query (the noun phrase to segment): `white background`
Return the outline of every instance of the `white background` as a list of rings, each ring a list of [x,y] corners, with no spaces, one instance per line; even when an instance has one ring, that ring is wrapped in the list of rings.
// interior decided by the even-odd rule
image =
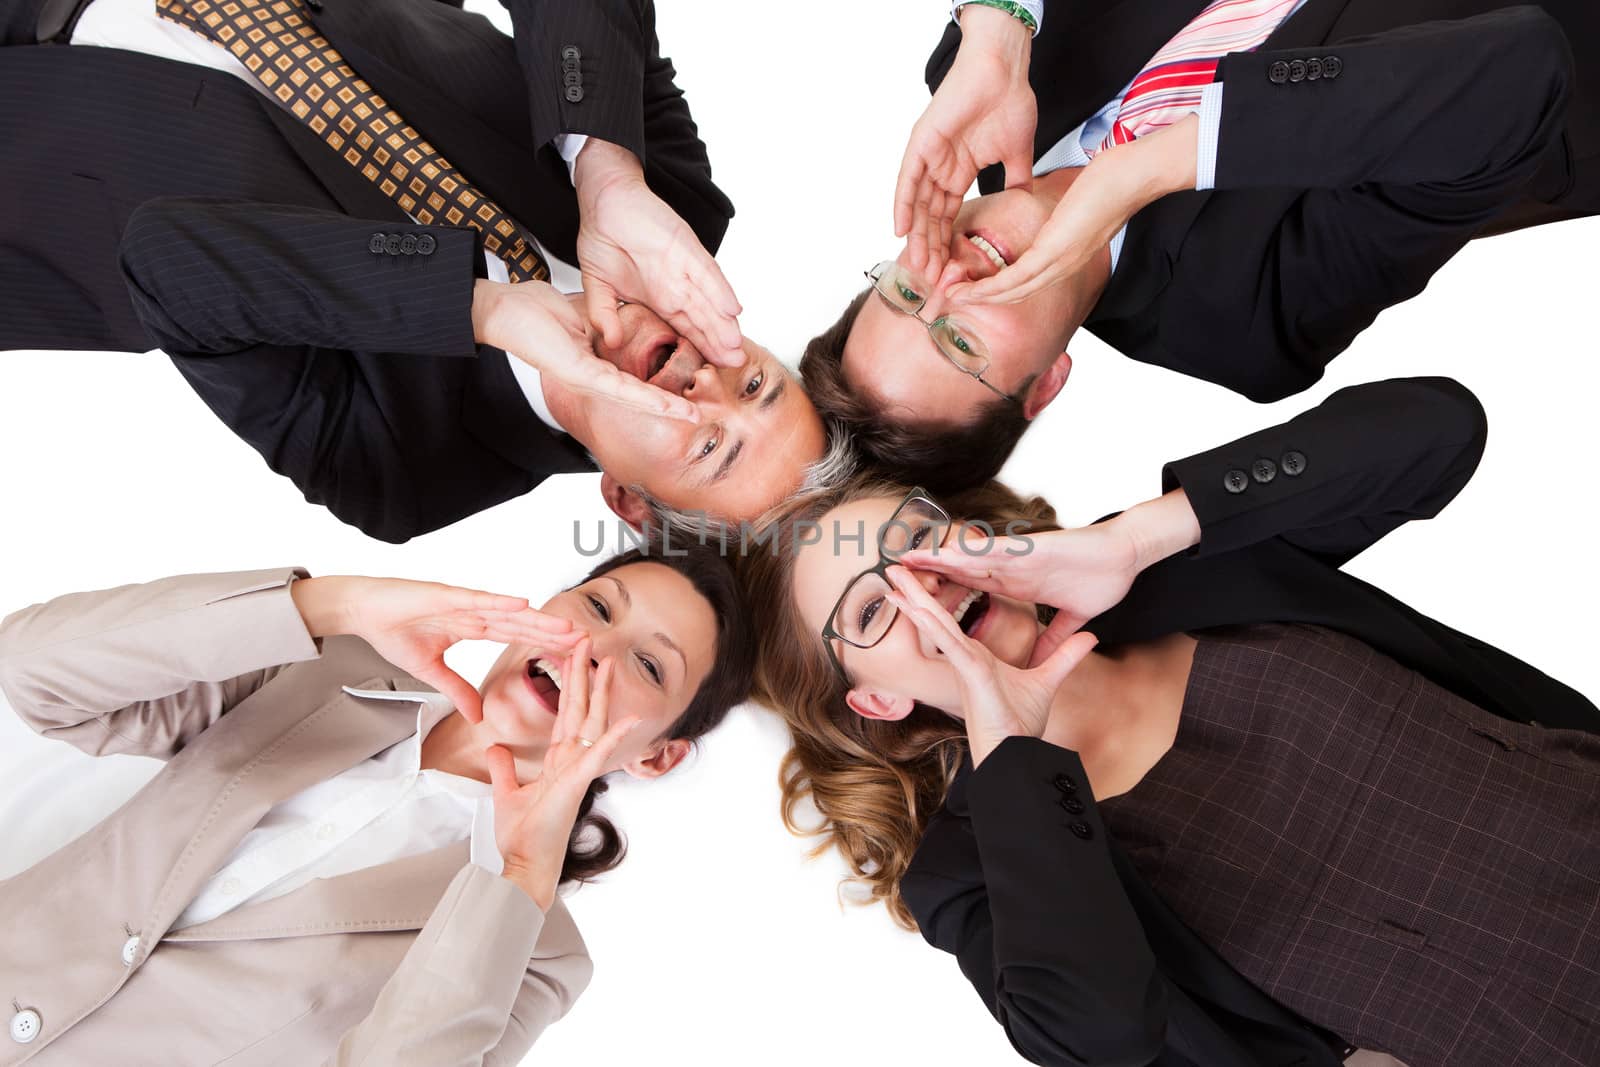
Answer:
[[[1600,693],[1591,617],[1597,582],[1589,470],[1595,435],[1594,255],[1600,223],[1588,221],[1482,241],[1459,255],[1418,299],[1384,314],[1314,391],[1270,407],[1119,357],[1085,334],[1073,342],[1074,377],[1006,470],[1013,485],[1049,494],[1067,522],[1084,522],[1158,492],[1160,464],[1290,416],[1343,385],[1390,376],[1450,373],[1474,389],[1490,409],[1491,444],[1475,479],[1442,517],[1394,533],[1350,569],[1438,618],[1514,652],[1592,696]],[[950,959],[892,925],[883,910],[840,906],[835,889],[843,868],[831,857],[813,861],[777,820],[776,766],[785,746],[782,728],[764,711],[739,709],[690,766],[658,784],[616,786],[611,806],[632,841],[626,865],[570,901],[598,966],[595,981],[571,1015],[543,1036],[528,1063],[997,1064],[1019,1062]],[[604,512],[593,475],[559,477],[528,496],[402,547],[374,543],[309,504],[218,423],[161,356],[12,352],[0,357],[0,464],[4,481],[0,612],[58,594],[185,572],[302,564],[316,573],[376,573],[443,580],[543,598],[587,567],[570,548],[577,520],[591,546]],[[891,190],[905,136],[926,99],[921,69],[944,21],[945,2],[718,4],[660,0],[660,39],[676,63],[720,182],[739,209],[720,258],[745,307],[744,329],[793,364],[806,339],[833,321],[870,264],[893,253]],[[0,823],[12,861],[55,845],[131,771],[71,757],[6,722],[0,728]],[[489,664],[493,647],[462,647],[457,663],[470,678]]]

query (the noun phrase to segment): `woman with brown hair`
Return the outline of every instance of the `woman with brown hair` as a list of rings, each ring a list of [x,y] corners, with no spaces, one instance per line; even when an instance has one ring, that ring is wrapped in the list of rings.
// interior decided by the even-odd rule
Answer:
[[[783,710],[796,740],[784,769],[785,815],[792,829],[809,799],[857,877],[904,922],[953,955],[1022,1054],[1047,1064],[1334,1065],[1354,1045],[1390,1052],[1413,1067],[1471,1062],[1588,1064],[1600,1058],[1600,930],[1591,919],[1600,888],[1600,776],[1599,711],[1584,697],[1510,656],[1440,624],[1339,570],[1345,561],[1407,520],[1434,516],[1467,482],[1484,447],[1484,413],[1468,391],[1446,379],[1406,379],[1344,389],[1299,418],[1165,467],[1166,494],[1083,530],[1057,530],[1043,500],[1022,500],[998,485],[942,499],[873,480],[793,504],[745,574],[763,629],[757,693]]]

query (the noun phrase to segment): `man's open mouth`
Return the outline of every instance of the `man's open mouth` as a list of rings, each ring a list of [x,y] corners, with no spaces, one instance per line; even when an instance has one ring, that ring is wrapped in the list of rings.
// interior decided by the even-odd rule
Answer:
[[[1005,269],[1009,264],[1007,256],[989,239],[976,232],[969,232],[965,236],[972,245],[977,248],[1000,270]]]

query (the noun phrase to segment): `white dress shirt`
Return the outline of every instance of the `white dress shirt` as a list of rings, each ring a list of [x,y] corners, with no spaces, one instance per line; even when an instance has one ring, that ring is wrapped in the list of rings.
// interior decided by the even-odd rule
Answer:
[[[93,0],[83,12],[73,32],[70,44],[117,48],[208,68],[234,75],[277,106],[285,106],[226,48],[156,14],[155,0]],[[539,371],[513,356],[509,362],[532,410],[550,429],[565,433],[545,402]],[[549,266],[552,286],[566,294],[582,291],[581,276],[578,269],[554,256],[534,238],[539,252]],[[562,134],[553,141],[572,175],[577,155],[588,141],[585,134]],[[502,282],[509,280],[503,260],[485,251],[489,279]]]
[[[213,919],[245,904],[272,900],[319,878],[330,878],[427,852],[467,839],[472,862],[498,875],[503,864],[495,842],[492,791],[487,783],[420,767],[423,738],[454,708],[438,693],[344,689],[355,698],[417,703],[417,732],[364,761],[273,806],[205,883],[171,928],[180,929]]]

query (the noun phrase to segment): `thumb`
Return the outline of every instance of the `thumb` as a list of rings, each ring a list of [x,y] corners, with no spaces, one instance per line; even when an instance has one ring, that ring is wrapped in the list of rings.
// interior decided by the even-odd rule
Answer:
[[[1065,610],[1059,610],[1039,638],[1027,666],[1031,669],[1044,664],[1059,648],[1079,631],[1087,619]]]
[[[1036,668],[1042,675],[1042,681],[1052,690],[1061,685],[1070,674],[1098,643],[1098,638],[1093,634],[1081,631],[1067,638]]]
[[[465,681],[461,676],[444,664],[441,657],[423,669],[415,672],[417,677],[432,686],[450,701],[455,708],[468,722],[476,724],[482,720],[482,701],[477,689]]]
[[[494,800],[498,805],[509,799],[520,787],[516,777],[514,760],[508,749],[500,745],[492,745],[485,749],[485,757],[490,777]]]
[[[623,332],[618,307],[618,300],[615,289],[592,275],[585,275],[583,279],[585,287],[585,304],[590,321],[599,331],[606,346],[610,348],[619,348],[623,340]]]
[[[1005,189],[1031,189],[1034,179],[1030,153],[1024,151],[1015,153],[1002,160],[1005,177]]]

